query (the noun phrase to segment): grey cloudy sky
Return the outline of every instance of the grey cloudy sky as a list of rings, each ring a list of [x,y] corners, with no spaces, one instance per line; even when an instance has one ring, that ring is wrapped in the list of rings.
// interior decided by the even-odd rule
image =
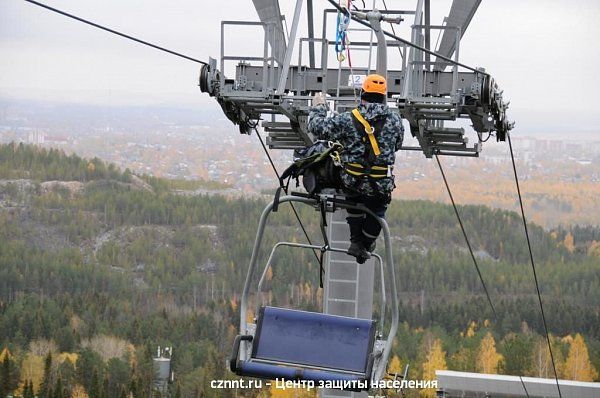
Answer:
[[[529,130],[582,131],[599,131],[600,117],[596,97],[600,88],[600,78],[596,68],[600,63],[600,47],[597,42],[600,37],[600,0],[483,0],[461,44],[461,60],[466,64],[485,67],[498,81],[511,101],[511,116]],[[41,99],[51,101],[127,104],[163,104],[173,106],[215,106],[208,97],[199,92],[196,85],[199,65],[167,55],[54,14],[21,0],[0,0],[0,97]],[[257,20],[251,0],[223,0],[219,2],[194,0],[161,1],[154,0],[47,0],[50,5],[203,60],[219,56],[220,20]],[[233,32],[228,43],[233,53],[261,49],[262,33],[248,30]],[[439,22],[449,8],[450,0],[432,0],[434,22]],[[388,5],[412,9],[416,0],[388,0]],[[282,10],[291,22],[294,0],[281,0]],[[409,38],[408,20],[400,30],[401,36]],[[323,0],[313,0],[318,11],[328,4]],[[321,31],[320,10],[316,19],[316,30]]]

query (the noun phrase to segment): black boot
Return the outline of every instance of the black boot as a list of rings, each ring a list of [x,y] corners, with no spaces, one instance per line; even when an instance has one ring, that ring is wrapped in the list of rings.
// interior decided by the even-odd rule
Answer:
[[[365,238],[364,244],[365,248],[369,253],[373,253],[376,247],[376,240],[366,239]]]
[[[356,257],[358,263],[363,264],[366,260],[370,258],[370,253],[366,249],[364,243],[365,238],[362,232],[363,226],[363,218],[349,217],[347,219],[350,230],[350,238],[351,244],[347,252],[350,255]]]
[[[356,257],[356,259],[359,264],[363,264],[365,261],[371,257],[370,254],[360,242],[352,242],[347,252],[350,255]]]

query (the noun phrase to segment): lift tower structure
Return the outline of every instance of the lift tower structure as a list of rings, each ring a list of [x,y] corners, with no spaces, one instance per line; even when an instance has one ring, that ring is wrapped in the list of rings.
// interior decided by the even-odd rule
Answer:
[[[442,25],[431,24],[431,0],[415,0],[413,9],[394,9],[395,1],[389,1],[390,9],[383,0],[349,1],[345,2],[319,1],[328,6],[322,12],[322,27],[320,35],[315,34],[315,0],[296,0],[288,33],[278,0],[252,0],[259,17],[258,21],[221,21],[221,55],[201,68],[199,84],[201,91],[215,98],[228,118],[239,127],[240,133],[249,134],[260,125],[264,131],[268,147],[273,150],[293,150],[309,146],[317,139],[307,129],[308,114],[314,94],[323,92],[335,111],[342,112],[356,107],[358,103],[357,89],[368,74],[376,72],[387,77],[388,84],[387,103],[407,121],[417,146],[403,146],[402,150],[421,151],[427,159],[437,155],[478,157],[484,142],[492,135],[502,142],[513,125],[506,116],[508,106],[496,82],[483,68],[472,68],[459,62],[460,42],[482,0],[454,0]],[[372,319],[375,272],[374,260],[359,266],[353,257],[337,250],[327,252],[325,259],[324,298],[323,311],[328,314],[367,319]],[[226,31],[233,26],[254,26],[262,35],[262,53],[246,56],[231,54],[226,43]],[[344,248],[349,247],[349,232],[345,222],[345,210],[338,209],[327,213],[327,239],[334,246]],[[337,22],[335,34],[359,31],[367,40],[341,43],[338,36],[334,41],[329,36],[331,24]],[[339,51],[343,44],[351,45],[352,51],[366,55],[367,62],[342,64],[345,54]],[[476,139],[470,144],[464,128],[448,126],[459,119],[470,119]],[[410,24],[410,38],[405,39],[385,29],[401,24]],[[321,397],[362,396],[366,394],[335,391],[321,391]],[[301,14],[305,6],[307,17],[306,37],[300,37]],[[226,65],[235,62],[235,72],[232,76],[225,75]],[[436,47],[432,46],[432,32],[439,33]],[[392,67],[388,60],[392,55],[400,58]],[[338,63],[329,61],[335,51]],[[348,28],[349,23],[359,28]]]

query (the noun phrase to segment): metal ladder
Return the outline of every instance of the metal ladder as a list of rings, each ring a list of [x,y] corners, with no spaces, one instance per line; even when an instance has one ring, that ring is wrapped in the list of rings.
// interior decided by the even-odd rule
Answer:
[[[327,252],[325,259],[324,300],[324,313],[336,315],[349,316],[359,318],[372,319],[373,311],[374,277],[375,261],[371,259],[362,264],[358,264],[355,258],[347,254]],[[346,219],[347,213],[344,209],[327,214],[327,232],[331,246],[348,249],[350,243],[350,237],[349,228]],[[342,397],[365,398],[369,395],[365,392],[360,393],[326,389],[319,392],[320,398],[335,398]],[[369,51],[369,61],[368,69],[371,70],[371,66],[373,43],[373,34],[371,29],[355,28],[349,28],[348,31],[371,31],[370,48],[357,48],[353,50]],[[336,101],[335,108],[339,111],[346,111],[352,101],[351,107],[355,106],[353,97],[345,101]],[[377,0],[372,0],[372,9],[376,8]],[[340,89],[340,81],[338,73],[338,94]]]
[[[325,257],[324,300],[324,313],[372,320],[373,304],[375,262],[372,258],[363,264],[357,264],[355,258],[349,255],[341,253],[336,253],[329,251]],[[327,235],[332,246],[345,249],[349,247],[349,228],[345,219],[348,213],[344,210],[339,209],[332,213],[327,213]],[[327,389],[320,391],[320,398],[352,397],[359,398],[368,397],[366,392],[359,393]]]

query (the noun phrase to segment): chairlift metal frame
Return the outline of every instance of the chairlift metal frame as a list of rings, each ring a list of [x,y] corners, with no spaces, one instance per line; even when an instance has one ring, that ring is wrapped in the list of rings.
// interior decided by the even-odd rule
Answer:
[[[327,380],[332,379],[343,380],[347,378],[351,380],[362,380],[370,382],[381,380],[385,375],[394,337],[397,331],[399,322],[398,297],[390,235],[390,231],[387,222],[365,207],[330,195],[321,195],[314,197],[287,195],[279,198],[278,203],[295,202],[319,208],[324,202],[326,210],[332,212],[338,209],[356,209],[366,212],[378,220],[382,228],[385,250],[385,262],[380,255],[374,255],[380,265],[382,288],[382,310],[379,329],[375,336],[372,349],[372,364],[365,369],[365,373],[332,368],[281,361],[269,361],[256,357],[257,345],[260,340],[260,329],[261,317],[265,311],[277,311],[271,307],[260,307],[257,294],[257,316],[254,324],[247,321],[250,294],[253,286],[258,266],[258,260],[269,215],[273,212],[275,202],[269,203],[261,215],[240,304],[240,334],[236,337],[230,362],[231,370],[240,375],[273,379],[277,377],[293,379]],[[260,278],[256,286],[256,293],[261,292],[268,271],[278,248],[285,246],[298,248],[347,253],[344,249],[330,247],[327,243],[323,246],[283,242],[278,242],[272,249]],[[349,322],[352,318],[342,317],[335,315],[298,311],[299,317],[311,317],[324,326],[329,322],[336,323],[340,321]],[[386,317],[386,286],[388,286],[391,299],[391,321],[388,332],[384,339],[383,333]],[[389,284],[385,283],[386,271]],[[249,365],[254,367],[252,371],[248,371]],[[259,373],[253,370],[260,368]]]

